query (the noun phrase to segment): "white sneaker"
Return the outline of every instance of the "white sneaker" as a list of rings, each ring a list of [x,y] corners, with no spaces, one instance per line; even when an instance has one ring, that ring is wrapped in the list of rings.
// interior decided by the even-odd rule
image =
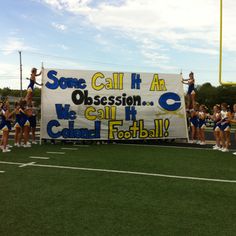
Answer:
[[[193,144],[195,142],[193,140],[189,140],[189,142],[187,143]]]
[[[230,151],[226,148],[224,148],[220,151],[224,152],[228,152]]]
[[[16,147],[20,147],[20,144],[19,143],[15,143],[14,146]]]
[[[233,152],[235,153],[231,153],[234,155],[236,155],[236,152]]]
[[[31,145],[25,144],[21,145],[25,148],[31,147]]]
[[[7,146],[8,148],[12,148],[13,146],[8,144]]]
[[[204,142],[200,142],[200,145],[206,145],[206,143]]]
[[[212,148],[215,149],[213,148],[219,147],[215,144]]]
[[[9,152],[12,150],[5,148],[7,149],[2,149],[3,154],[4,153]]]
[[[222,149],[218,146],[213,146],[213,150],[219,150]]]
[[[32,144],[37,144],[37,142],[36,141],[32,141]]]
[[[28,145],[31,145],[31,143],[29,142],[25,143]]]

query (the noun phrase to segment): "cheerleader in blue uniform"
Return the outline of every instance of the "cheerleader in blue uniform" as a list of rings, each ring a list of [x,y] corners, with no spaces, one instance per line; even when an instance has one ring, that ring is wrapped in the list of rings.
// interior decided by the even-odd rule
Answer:
[[[30,129],[32,136],[32,144],[37,144],[36,139],[35,133],[36,131],[36,127],[37,121],[36,123],[37,109],[35,106],[35,102],[33,100],[32,104],[32,108],[31,106],[32,111],[32,115],[29,117],[30,125]]]
[[[22,132],[22,123],[21,119],[20,104],[21,103],[17,102],[15,104],[15,122],[14,127],[15,131],[14,140],[14,146],[19,147],[20,147],[21,138]]]
[[[221,139],[220,135],[221,127],[221,106],[218,104],[216,104],[213,108],[213,116],[212,114],[211,118],[214,122],[213,130],[215,139],[216,140],[216,144],[213,147],[214,150],[218,150],[222,147],[220,145]]]
[[[35,84],[40,85],[42,86],[43,85],[36,82],[36,77],[41,75],[42,74],[42,70],[39,74],[37,74],[37,70],[36,68],[32,68],[31,73],[30,82],[27,88],[27,93],[25,99],[27,103],[27,105],[31,105],[32,103],[33,93]]]
[[[190,118],[189,122],[190,120],[191,134],[191,141],[189,142],[194,143],[198,143],[199,131],[199,119],[198,115],[199,105],[197,104],[195,104],[194,109],[191,109],[190,112]]]
[[[199,135],[200,143],[198,144],[202,145],[206,145],[205,138],[205,131],[206,125],[207,109],[205,105],[200,105],[199,110],[198,116],[199,118]]]
[[[226,103],[222,103],[221,106],[221,118],[220,122],[221,128],[221,134],[222,148],[220,150],[223,152],[229,152],[230,140],[230,134],[231,124],[230,126],[231,113],[228,109],[228,105]]]
[[[233,113],[231,117],[230,123],[234,124],[235,126],[236,122],[236,104],[234,104],[233,107]],[[236,140],[236,129],[235,131],[235,142]],[[234,152],[233,155],[236,155],[236,152]]]
[[[31,147],[30,142],[29,144],[29,139],[30,125],[29,118],[31,115],[31,110],[28,106],[27,108],[27,102],[24,100],[23,99],[20,103],[20,110],[21,120],[21,124],[23,132],[23,138],[24,142],[23,147]]]
[[[194,73],[192,72],[190,72],[189,77],[188,79],[183,79],[182,77],[182,82],[183,84],[187,84],[188,86],[187,97],[188,95],[188,102],[187,109],[189,110],[194,108],[195,104],[195,98],[196,94],[195,89],[195,84]]]
[[[9,150],[7,146],[8,144],[9,133],[11,129],[11,126],[10,117],[13,115],[14,111],[11,113],[10,112],[10,107],[8,101],[5,102],[2,102],[0,106],[0,114],[1,120],[0,129],[2,132],[1,148],[3,153],[10,152],[10,148]]]

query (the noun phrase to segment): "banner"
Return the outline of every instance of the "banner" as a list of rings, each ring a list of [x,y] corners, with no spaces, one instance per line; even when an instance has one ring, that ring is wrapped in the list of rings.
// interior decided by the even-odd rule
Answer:
[[[175,74],[143,73],[113,72],[102,71],[74,70],[48,69],[43,69],[43,80],[41,112],[41,139],[94,140],[120,140],[143,139],[167,139],[188,138],[187,129],[183,87],[180,75]]]

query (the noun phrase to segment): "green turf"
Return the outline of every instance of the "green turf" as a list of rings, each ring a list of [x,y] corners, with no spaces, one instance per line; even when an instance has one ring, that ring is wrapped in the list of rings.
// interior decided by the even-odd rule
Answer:
[[[69,235],[161,235],[234,235],[236,231],[236,183],[229,183],[206,182],[194,180],[172,179],[158,177],[73,170],[45,168],[29,166],[23,168],[13,165],[0,164],[0,170],[5,170],[5,174],[0,174],[0,236],[8,236]],[[207,178],[228,179],[236,179],[236,158],[230,153],[223,153],[216,151],[180,149],[166,147],[107,145],[80,147],[76,151],[68,150],[61,150],[62,147],[71,147],[71,145],[53,145],[47,144],[29,149],[18,148],[7,154],[1,154],[0,161],[6,161],[27,163],[34,161],[41,164],[45,164],[132,171]],[[48,156],[51,160],[34,160],[27,158],[31,156]],[[66,151],[65,155],[46,154],[47,151]]]

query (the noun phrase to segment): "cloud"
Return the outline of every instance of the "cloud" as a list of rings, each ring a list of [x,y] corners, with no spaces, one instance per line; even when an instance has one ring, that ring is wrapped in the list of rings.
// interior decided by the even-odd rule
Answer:
[[[110,30],[120,34],[120,36],[133,41],[143,56],[144,63],[164,69],[175,69],[169,64],[175,52],[190,52],[196,54],[217,57],[219,50],[219,29],[220,11],[219,0],[181,0],[177,1],[169,0],[161,1],[163,0],[129,0],[117,1],[114,5],[114,1],[102,0],[98,1],[92,0],[41,0],[51,6],[63,12],[65,11],[71,13],[76,16],[83,16],[87,25],[89,24],[99,30]],[[224,6],[224,21],[223,44],[224,52],[236,53],[236,33],[234,23],[236,20],[235,9],[236,11],[236,0],[228,0],[223,2]],[[96,40],[106,48],[109,42],[102,42],[99,36]]]
[[[63,31],[65,31],[67,28],[65,25],[56,23],[54,22],[52,22],[52,26],[58,30]]]
[[[8,55],[17,52],[15,51],[30,50],[37,50],[34,48],[26,45],[23,38],[11,37],[10,38],[9,37],[5,43],[3,43],[3,45],[2,50],[4,55]]]

